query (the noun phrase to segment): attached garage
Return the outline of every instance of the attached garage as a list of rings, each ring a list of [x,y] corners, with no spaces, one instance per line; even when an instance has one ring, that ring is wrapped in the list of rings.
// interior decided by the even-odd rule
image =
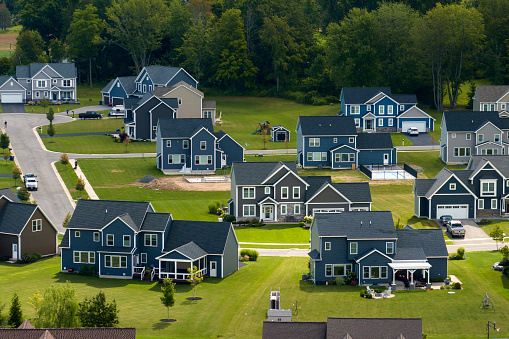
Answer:
[[[23,94],[21,93],[2,93],[1,96],[1,102],[4,103],[23,103]]]
[[[122,98],[118,98],[115,97],[111,98],[111,104],[114,106],[119,105],[123,105],[124,103],[124,99]]]
[[[446,215],[451,215],[453,219],[468,219],[469,206],[467,205],[437,205],[437,213],[436,217],[438,220],[441,216]]]
[[[426,126],[426,122],[424,121],[403,121],[402,124],[402,132],[405,133],[408,129],[412,127],[416,127],[417,128],[419,132],[425,132],[427,131]]]

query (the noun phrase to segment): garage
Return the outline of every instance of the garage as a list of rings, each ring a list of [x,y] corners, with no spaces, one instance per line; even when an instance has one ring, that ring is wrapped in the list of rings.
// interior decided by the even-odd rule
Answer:
[[[112,99],[111,97],[111,102],[113,106],[119,105],[123,105],[124,101],[124,99],[123,98],[119,98],[113,97]]]
[[[469,207],[468,205],[437,205],[437,213],[436,217],[438,220],[441,216],[446,215],[451,215],[453,219],[468,219],[468,215]]]
[[[403,121],[402,124],[402,131],[405,132],[411,127],[415,127],[417,128],[419,132],[425,132],[427,131],[426,126],[426,122],[424,121]]]
[[[1,102],[4,103],[23,103],[23,94],[19,93],[2,93],[1,96]]]

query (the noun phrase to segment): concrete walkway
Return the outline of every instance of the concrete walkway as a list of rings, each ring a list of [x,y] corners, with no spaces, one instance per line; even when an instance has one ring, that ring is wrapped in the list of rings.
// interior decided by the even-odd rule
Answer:
[[[82,171],[79,165],[75,167],[74,165],[76,161],[76,159],[69,159],[70,164],[73,168],[77,176],[83,180],[85,184],[85,190],[87,193],[90,199],[97,200],[99,200],[99,198],[90,184],[88,180]]]

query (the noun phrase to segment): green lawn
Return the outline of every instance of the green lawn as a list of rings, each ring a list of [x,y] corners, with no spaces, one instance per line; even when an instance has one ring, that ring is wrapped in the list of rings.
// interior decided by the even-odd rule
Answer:
[[[498,224],[506,235],[506,237],[509,237],[509,221],[505,220],[490,220],[491,222],[490,224],[484,225],[480,225],[481,228],[489,235],[490,231],[491,233]]]
[[[408,139],[407,135],[406,135],[402,133],[391,133],[391,137],[393,145],[396,146],[412,146],[413,144],[410,139]]]
[[[468,94],[470,90],[470,81],[468,81],[461,84],[460,89],[457,100],[457,107],[464,107],[468,104],[469,98],[468,99]],[[490,81],[486,79],[477,79],[472,81],[477,85],[491,85]],[[446,92],[445,94],[443,104],[444,108],[449,108],[450,104],[449,98]]]
[[[61,177],[69,191],[73,199],[88,199],[89,197],[86,191],[84,189],[81,193],[75,189],[78,178],[71,164],[69,164],[66,166],[62,165],[61,162],[56,162],[55,165]]]
[[[45,109],[41,105],[25,106],[26,112],[31,113],[39,113],[48,112],[49,107],[52,107],[55,113],[62,112],[66,112],[67,107],[70,113],[74,109],[81,107],[97,105],[99,104],[99,100],[102,100],[102,95],[100,91],[106,84],[102,83],[95,84],[91,90],[88,84],[78,84],[77,89],[77,97],[81,104],[72,104],[52,105]]]
[[[290,243],[297,244],[295,243],[304,244],[309,243],[310,235],[309,229],[305,229],[295,224],[270,224],[260,227],[236,226],[235,229],[237,236],[239,242],[271,243]]]
[[[47,149],[52,151],[61,152],[85,154],[110,154],[125,153],[126,149],[122,143],[116,143],[113,138],[105,135],[90,135],[88,136],[64,137],[60,137],[50,138],[44,138],[42,140]],[[156,153],[156,142],[131,142],[127,149],[127,153]],[[61,134],[56,124],[55,129],[57,134]]]
[[[423,330],[428,339],[463,338],[486,338],[486,321],[495,321],[500,329],[496,337],[509,337],[509,313],[504,311],[509,309],[509,280],[490,268],[493,263],[500,260],[500,253],[470,252],[465,261],[449,261],[449,273],[457,276],[464,284],[464,289],[451,294],[444,290],[420,292],[396,292],[394,298],[382,300],[361,299],[359,295],[360,287],[335,286],[317,286],[300,280],[301,274],[308,272],[308,258],[259,257],[258,262],[250,262],[239,271],[224,279],[207,278],[198,289],[197,295],[204,299],[193,303],[184,299],[193,295],[188,285],[177,285],[175,306],[170,309],[170,316],[179,321],[169,324],[160,323],[159,319],[166,318],[166,309],[160,302],[160,284],[135,280],[101,279],[70,274],[59,273],[60,261],[58,257],[45,259],[30,265],[17,265],[0,263],[1,270],[0,281],[5,292],[0,295],[0,303],[9,305],[13,293],[18,293],[25,318],[34,317],[34,312],[27,303],[29,297],[39,289],[42,293],[50,284],[62,284],[68,280],[76,290],[78,299],[82,300],[104,290],[108,301],[115,299],[119,309],[120,326],[135,326],[138,338],[196,337],[203,338],[260,338],[262,333],[262,323],[266,318],[267,304],[266,300],[270,289],[281,287],[283,297],[281,307],[295,309],[295,301],[299,306],[299,313],[292,316],[294,321],[326,321],[327,317],[418,317],[423,319]],[[494,301],[495,311],[478,309],[485,292]]]
[[[249,244],[240,244],[240,248],[244,248],[265,249],[308,249],[311,247],[308,245],[265,245],[255,244],[257,245]]]
[[[12,174],[13,167],[15,166],[15,162],[10,160],[6,161],[2,158],[0,158],[0,174]]]
[[[121,119],[92,119],[90,120],[77,120],[65,123],[59,124],[55,124],[54,127],[58,135],[59,134],[89,133],[98,132],[113,132],[119,129],[124,127],[123,120]],[[48,125],[44,125],[42,134],[38,128],[37,131],[41,134],[46,135]]]
[[[439,151],[423,151],[401,152],[401,150],[398,154],[398,163],[400,164],[405,163],[409,165],[414,165],[422,168],[422,173],[428,178],[433,178],[437,174],[445,167],[451,169],[458,170],[463,169],[467,166],[463,165],[446,165],[439,157]]]

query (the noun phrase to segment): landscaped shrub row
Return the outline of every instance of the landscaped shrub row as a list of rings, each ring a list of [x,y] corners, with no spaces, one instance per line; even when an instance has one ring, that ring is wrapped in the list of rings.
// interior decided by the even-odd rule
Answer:
[[[233,221],[232,223],[239,226],[259,227],[266,225],[264,223],[255,218],[250,220],[245,220]]]
[[[22,254],[21,259],[19,259],[15,262],[21,264],[33,263],[42,258],[42,255],[38,253],[31,254],[27,252],[26,252]]]
[[[456,282],[450,285],[444,286],[442,286],[439,288],[442,290],[446,290],[453,289],[458,290],[462,289],[461,284],[462,283]]]
[[[78,274],[87,276],[91,276],[95,275],[95,266],[93,265],[89,265],[83,264],[80,268]]]
[[[241,259],[243,261],[256,261],[258,257],[259,253],[255,250],[249,249],[242,249],[240,253]]]

